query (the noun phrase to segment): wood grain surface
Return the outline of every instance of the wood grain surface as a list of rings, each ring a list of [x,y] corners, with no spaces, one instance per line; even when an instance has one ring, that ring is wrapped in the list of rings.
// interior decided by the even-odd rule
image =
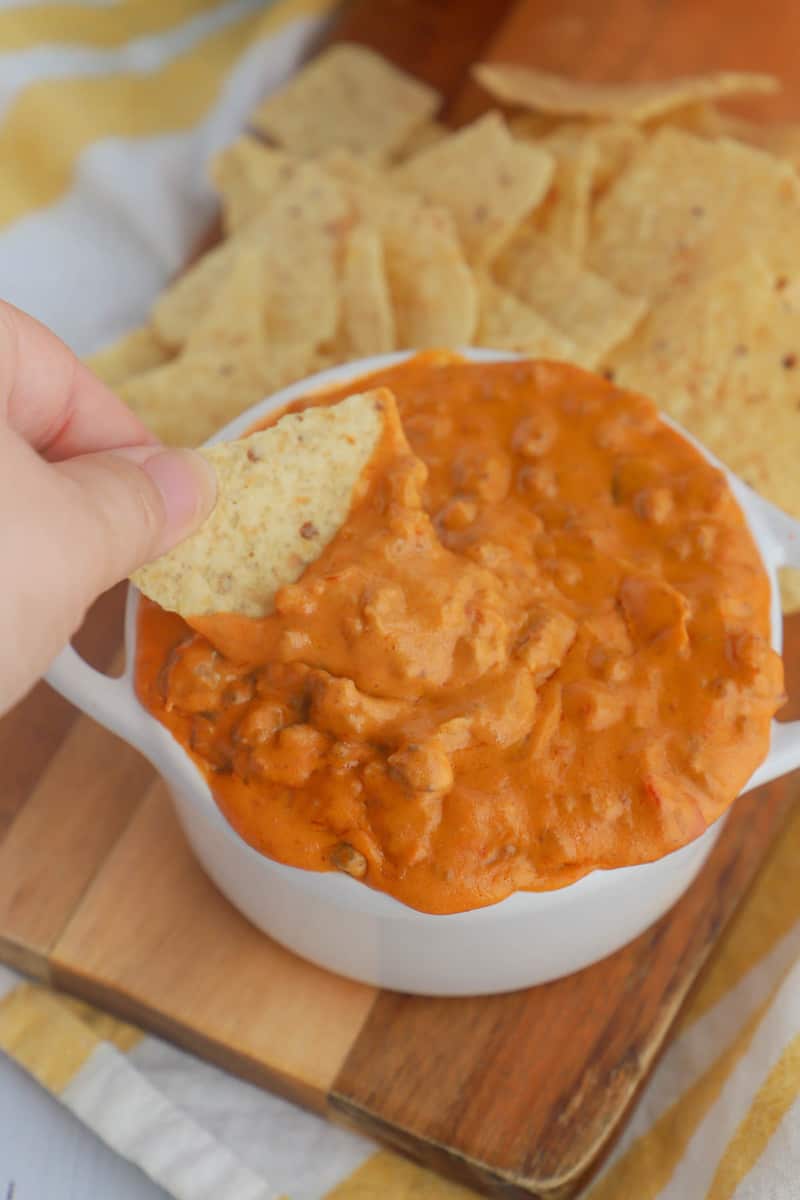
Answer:
[[[263,936],[220,896],[194,859],[179,828],[163,784],[152,784],[129,826],[80,903],[50,957],[54,983],[102,1005],[113,992],[115,1011],[233,1070],[318,1110],[325,1107],[327,1094],[374,1001],[376,990],[330,974],[304,961]]]
[[[799,787],[794,776],[739,800],[704,871],[674,910],[623,951],[577,975],[531,991],[482,999],[428,1000],[383,992],[337,978],[299,960],[256,932],[215,890],[192,858],[162,786],[139,756],[41,685],[0,724],[0,958],[140,1024],[233,1071],[400,1148],[413,1157],[493,1195],[567,1200],[607,1151],[668,1037],[679,1008],[772,845]],[[800,80],[792,61],[800,38],[800,6],[771,0],[754,8],[743,0],[630,0],[546,2],[542,0],[362,0],[346,6],[332,36],[366,43],[444,91],[449,119],[464,122],[485,107],[485,98],[469,79],[469,66],[478,57],[523,62],[588,79],[646,79],[729,66],[773,71],[785,79],[785,92],[757,103],[762,116],[800,118]],[[79,649],[99,667],[109,667],[119,644],[121,593],[102,598],[78,640]],[[786,622],[786,662],[795,715],[800,714],[800,616]]]

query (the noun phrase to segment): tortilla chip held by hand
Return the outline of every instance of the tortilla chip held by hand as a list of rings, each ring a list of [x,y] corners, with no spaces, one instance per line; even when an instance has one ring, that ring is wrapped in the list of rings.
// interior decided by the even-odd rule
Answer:
[[[379,447],[387,442],[394,448],[406,445],[392,394],[387,388],[351,396],[333,406],[313,407],[284,416],[271,427],[241,439],[200,450],[217,472],[218,494],[215,508],[200,529],[166,554],[135,572],[131,579],[142,592],[163,607],[187,618],[225,612],[256,618],[270,614],[277,590],[297,580],[308,564],[317,559],[345,521],[353,504],[363,495],[370,481],[368,468]]]

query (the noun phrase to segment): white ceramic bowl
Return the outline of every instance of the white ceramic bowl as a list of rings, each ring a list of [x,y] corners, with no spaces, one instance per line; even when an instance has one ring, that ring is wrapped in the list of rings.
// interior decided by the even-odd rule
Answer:
[[[257,853],[236,834],[219,812],[205,779],[177,742],[136,700],[134,678],[138,592],[130,587],[126,612],[126,672],[113,680],[90,668],[69,645],[54,662],[46,678],[61,694],[145,754],[167,781],[181,823],[198,860],[228,899],[259,928],[296,953],[338,973],[378,986],[412,993],[449,996],[498,993],[542,983],[582,968],[622,947],[662,915],[688,887],[704,863],[721,831],[724,817],[691,844],[655,862],[623,869],[598,870],[564,889],[539,893],[520,892],[490,907],[454,915],[425,915],[338,872],[318,873],[279,864]],[[758,545],[772,585],[772,643],[780,652],[782,628],[775,570],[781,564],[800,566],[800,525],[760,498],[736,477],[726,473]],[[292,400],[404,360],[406,353],[363,360],[321,373],[257,404],[222,430],[211,441],[226,440],[242,435],[259,419]],[[750,780],[746,791],[800,765],[800,724],[773,724],[770,755]],[[515,356],[469,349],[462,354],[471,361],[503,361]],[[698,446],[716,466],[722,465]]]

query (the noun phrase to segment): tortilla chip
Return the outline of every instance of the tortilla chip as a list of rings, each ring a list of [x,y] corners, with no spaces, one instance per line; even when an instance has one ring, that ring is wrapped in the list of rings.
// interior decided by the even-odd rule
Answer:
[[[593,185],[593,191],[595,196],[605,191],[613,181],[627,165],[644,142],[644,135],[638,126],[629,121],[605,121],[593,123],[587,128],[586,136],[591,138],[596,149],[596,158]]]
[[[450,131],[443,122],[433,119],[425,122],[417,127],[393,156],[393,162],[406,162],[422,151],[437,143],[449,135]]]
[[[308,192],[303,179],[299,177],[280,192],[265,215],[259,237],[242,247],[225,297],[220,295],[220,310],[226,309],[233,321],[250,318],[241,311],[244,304],[252,303],[270,343],[320,344],[334,336],[339,323],[340,307],[338,264],[346,228],[346,201],[334,181],[326,180],[323,187],[314,186],[307,212],[300,197]]]
[[[384,177],[345,153],[338,153],[326,159],[327,168],[343,183],[350,201],[359,219],[376,230],[383,244],[385,266],[395,319],[397,348],[423,348],[466,345],[472,340],[477,323],[477,292],[472,273],[467,264],[449,211],[425,203],[421,198],[388,186]]]
[[[572,138],[582,137],[594,146],[594,164],[592,190],[594,197],[605,190],[610,182],[615,178],[643,143],[645,135],[639,126],[629,121],[617,120],[579,121],[565,122],[556,118],[532,113],[517,113],[510,116],[508,120],[509,128],[514,136],[547,147],[548,138],[558,140],[565,135]]]
[[[604,192],[641,146],[645,137],[640,127],[629,121],[615,120],[564,122],[552,117],[529,113],[520,113],[509,117],[509,127],[515,136],[535,143],[552,152],[551,140],[556,143],[556,157],[558,157],[558,144],[565,139],[575,143],[582,141],[592,145],[593,151],[589,152],[593,158],[591,192],[593,200]],[[549,196],[540,208],[543,213],[547,208]]]
[[[714,138],[727,135],[722,132],[722,127],[727,116],[712,101],[699,101],[676,108],[647,122],[643,129],[646,134],[653,134],[666,124],[700,136]]]
[[[654,309],[631,340],[611,357],[615,381],[625,387],[645,391],[756,490],[795,516],[800,516],[800,475],[797,470],[797,448],[800,443],[800,277],[779,278],[761,257],[751,253],[743,255],[737,263],[673,293]]]
[[[336,262],[349,219],[348,203],[342,189],[317,165],[303,162],[292,176],[273,193],[263,214],[247,222],[238,233],[199,260],[160,297],[153,309],[153,321],[159,336],[168,344],[180,348],[195,334],[220,295],[238,260],[251,257],[260,267],[264,290],[260,305],[267,332],[279,341],[322,342],[334,335],[338,322],[339,307]],[[230,319],[235,322],[242,316],[235,291],[228,301],[232,309]],[[254,300],[258,293],[251,289],[247,298]]]
[[[781,88],[778,79],[770,75],[745,72],[715,72],[703,76],[676,78],[661,81],[617,83],[591,83],[512,64],[483,63],[473,66],[473,74],[482,87],[502,103],[542,112],[573,116],[604,117],[644,121],[691,102],[738,95],[773,94]]]
[[[796,568],[781,568],[778,573],[783,614],[789,614],[800,611],[800,570]]]
[[[711,409],[716,403],[722,383],[736,356],[742,353],[752,331],[762,320],[773,284],[765,263],[757,255],[749,254],[731,268],[714,273],[675,289],[654,306],[632,337],[608,356],[606,363],[619,385],[651,396],[679,421],[686,419],[691,410]]]
[[[252,124],[290,152],[300,156],[315,156],[339,146],[381,162],[403,145],[416,127],[433,117],[440,103],[440,95],[427,85],[397,69],[379,55],[360,45],[338,44],[321,53],[283,88],[266,99],[253,115]]]
[[[558,131],[545,137],[541,144],[554,158],[556,166],[551,187],[544,202],[537,211],[534,218],[537,228],[565,252],[576,258],[582,257],[588,238],[590,208],[593,196],[599,149],[588,131],[572,126],[565,126]]]
[[[181,446],[197,446],[230,421],[258,401],[317,369],[313,348],[301,345],[269,346],[264,340],[261,354],[249,340],[237,349],[216,346],[186,352],[166,365],[134,377],[121,386],[120,395],[149,428],[166,444]]]
[[[513,136],[525,140],[537,142],[563,127],[562,119],[542,113],[522,112],[512,112],[506,118],[508,127]]]
[[[343,333],[346,357],[355,358],[390,352],[396,348],[395,323],[385,265],[383,248],[380,237],[374,229],[360,224],[348,235],[343,268],[342,287]]]
[[[85,364],[110,387],[115,388],[131,377],[166,362],[171,358],[171,354],[159,340],[150,326],[146,325],[133,330],[105,348],[84,359]]]
[[[464,260],[447,212],[423,208],[418,211],[418,223],[411,230],[411,215],[395,214],[382,230],[386,252],[387,275],[390,283],[396,322],[398,348],[422,349],[440,346],[461,346],[471,343],[477,322],[477,292],[473,278]]]
[[[272,611],[276,591],[298,579],[307,565],[318,557],[344,522],[352,504],[366,485],[366,470],[385,431],[400,429],[393,395],[385,388],[347,398],[336,405],[312,408],[285,416],[265,431],[201,451],[217,472],[218,492],[216,506],[202,527],[170,552],[134,573],[132,580],[141,591],[163,607],[189,618],[226,611],[258,619]]]
[[[597,206],[587,257],[589,264],[623,290],[635,291],[653,300],[681,282],[718,270],[739,259],[745,246],[757,246],[773,267],[792,266],[796,260],[800,198],[800,182],[790,165],[728,139],[711,142],[666,126],[647,142]]]
[[[577,349],[576,362],[592,368],[630,334],[644,313],[646,306],[641,299],[624,295],[605,279],[588,271],[543,235],[532,229],[523,229],[498,260],[495,273],[498,281],[575,343]]]
[[[415,156],[411,161],[394,169],[391,176],[396,183],[451,211],[469,260],[478,265],[490,262],[509,239],[521,221],[535,209],[544,196],[553,174],[553,158],[542,149],[513,138],[499,113],[491,113]]]
[[[731,138],[790,162],[796,170],[800,170],[800,124],[792,122],[756,122],[721,110],[712,104],[699,104],[675,114],[680,126],[695,134],[709,139]]]
[[[235,239],[230,239],[209,251],[184,271],[156,300],[151,313],[151,319],[158,338],[167,346],[176,351],[182,347],[197,322],[202,316],[228,276],[238,248]]]
[[[268,254],[266,248],[240,247],[232,260],[228,274],[204,310],[197,318],[186,339],[183,357],[196,353],[215,353],[223,360],[251,347],[257,353],[267,349],[267,301],[275,298],[269,295]],[[291,337],[285,340],[297,342],[303,339]]]
[[[378,226],[384,243],[386,268],[395,316],[398,348],[420,349],[470,344],[474,334],[477,318],[477,292],[472,275],[465,261],[449,214],[443,210],[423,206],[406,208],[397,205]]]
[[[268,146],[254,137],[245,135],[237,139],[213,158],[210,169],[210,176],[221,196],[224,229],[226,234],[232,233],[264,210],[276,190],[287,183],[296,174],[299,167],[299,162],[283,152]]]
[[[791,164],[795,171],[800,171],[800,124],[791,122],[762,124],[754,122],[747,122],[737,118],[727,118],[725,125],[724,136],[731,137],[751,145]]]
[[[578,353],[576,345],[532,308],[487,277],[480,282],[480,312],[476,343],[483,347],[513,351],[531,356],[566,361],[575,361]]]

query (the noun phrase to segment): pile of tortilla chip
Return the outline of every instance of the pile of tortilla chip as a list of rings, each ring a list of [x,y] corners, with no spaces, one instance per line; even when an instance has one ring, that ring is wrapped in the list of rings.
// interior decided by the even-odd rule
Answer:
[[[648,394],[765,496],[800,517],[800,477],[795,464],[800,425],[800,126],[755,124],[724,113],[713,101],[778,89],[770,76],[729,72],[651,83],[591,85],[508,64],[480,64],[475,78],[501,107],[453,133],[435,119],[441,97],[362,46],[339,45],[325,51],[253,114],[250,130],[215,158],[210,170],[221,199],[225,237],[158,298],[148,324],[91,362],[165,441],[194,445],[263,396],[327,366],[396,349],[480,345],[576,362]],[[786,604],[800,608],[800,589],[791,579]]]

